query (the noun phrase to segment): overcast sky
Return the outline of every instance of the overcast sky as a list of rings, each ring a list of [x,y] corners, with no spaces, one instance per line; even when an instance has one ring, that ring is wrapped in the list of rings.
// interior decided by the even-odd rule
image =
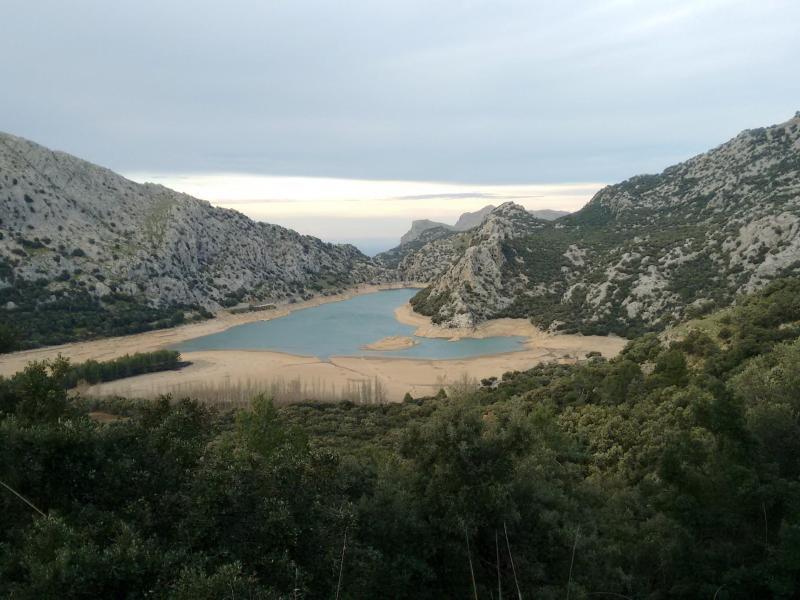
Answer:
[[[242,175],[257,176],[251,200],[293,200],[283,176],[449,183],[467,186],[614,182],[640,172],[653,172],[720,143],[744,129],[783,121],[800,109],[800,3],[796,0],[564,0],[560,1],[396,0],[127,1],[2,0],[0,19],[0,129],[61,149],[135,177],[190,182],[197,194],[220,203]],[[442,215],[442,199],[431,198],[429,216]],[[358,218],[339,203],[341,226]],[[214,182],[205,194],[195,188],[198,181]],[[327,180],[317,180],[322,200]]]

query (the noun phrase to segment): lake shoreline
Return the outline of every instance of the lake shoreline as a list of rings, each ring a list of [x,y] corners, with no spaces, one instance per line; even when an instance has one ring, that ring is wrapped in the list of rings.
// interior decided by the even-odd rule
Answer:
[[[456,339],[502,336],[520,336],[525,338],[518,350],[461,358],[440,359],[371,355],[331,356],[327,358],[269,350],[197,350],[181,352],[182,359],[193,364],[181,370],[147,374],[82,388],[81,393],[87,397],[124,396],[134,398],[149,398],[169,393],[175,397],[224,398],[236,390],[240,394],[277,389],[292,389],[298,398],[310,399],[314,396],[333,398],[354,394],[365,387],[380,389],[382,401],[401,401],[407,392],[415,396],[430,395],[461,382],[499,376],[508,371],[526,370],[544,362],[574,363],[590,352],[599,352],[608,357],[616,355],[628,341],[614,336],[592,336],[548,334],[524,319],[502,319],[485,323],[470,329],[447,329],[435,326],[427,316],[415,314],[407,302],[393,312],[398,321],[415,327],[414,336]],[[237,325],[280,318],[297,311],[380,291],[416,287],[406,284],[358,286],[336,296],[318,297],[306,302],[280,306],[274,310],[235,314],[222,313],[207,321],[169,329],[13,353],[0,358],[0,375],[9,375],[33,360],[51,359],[61,354],[74,362],[111,359],[126,354],[159,350],[190,339],[224,331]]]
[[[0,376],[9,376],[23,369],[29,362],[53,359],[61,355],[75,362],[83,362],[90,359],[104,361],[139,352],[149,352],[166,349],[176,344],[200,337],[225,331],[238,325],[281,318],[298,311],[330,303],[348,300],[357,296],[388,290],[424,287],[420,282],[402,282],[383,284],[363,284],[349,288],[342,293],[326,296],[316,296],[306,301],[277,304],[275,309],[236,313],[223,309],[209,319],[168,328],[127,335],[81,341],[14,352],[0,355]]]

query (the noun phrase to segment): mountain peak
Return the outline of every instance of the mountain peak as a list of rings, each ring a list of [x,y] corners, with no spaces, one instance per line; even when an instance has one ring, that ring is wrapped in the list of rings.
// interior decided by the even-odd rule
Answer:
[[[508,201],[501,204],[490,213],[496,216],[505,216],[509,217],[518,216],[529,216],[529,211],[523,206],[512,201]]]

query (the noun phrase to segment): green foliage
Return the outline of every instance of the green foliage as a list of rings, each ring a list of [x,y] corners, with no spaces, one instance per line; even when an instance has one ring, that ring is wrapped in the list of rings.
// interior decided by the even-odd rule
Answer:
[[[618,403],[626,401],[644,381],[643,374],[639,364],[631,360],[621,359],[613,364],[608,373],[604,376],[600,390],[601,398],[608,403]]]
[[[89,293],[86,282],[74,280],[74,275],[64,271],[58,283],[42,279],[30,280],[15,276],[11,265],[0,259],[0,277],[9,280],[10,286],[0,287],[0,307],[13,302],[14,309],[0,311],[0,352],[66,343],[80,340],[137,333],[154,329],[172,327],[186,322],[186,313],[190,311],[194,319],[209,318],[210,314],[200,307],[177,305],[155,308],[142,299],[115,292],[108,294],[100,299]]]
[[[236,421],[236,434],[241,443],[248,448],[264,457],[268,457],[279,448],[292,446],[296,452],[307,444],[301,432],[296,429],[290,429],[280,420],[279,415],[271,399],[262,394],[253,399],[251,410],[238,413]]]
[[[625,357],[637,363],[641,364],[645,362],[653,362],[661,351],[662,347],[661,343],[657,335],[653,333],[648,333],[629,342],[620,354]]]
[[[66,413],[68,406],[66,390],[66,382],[70,368],[67,360],[60,358],[51,362],[45,361],[32,362],[24,370],[8,380],[0,377],[0,416],[14,414],[22,423],[52,422],[57,420]]]
[[[550,598],[611,596],[633,598],[793,598],[800,593],[800,343],[796,282],[784,281],[729,310],[730,339],[699,331],[667,346],[652,334],[631,342],[617,359],[590,358],[575,365],[544,364],[524,372],[509,373],[478,390],[377,406],[308,403],[278,408],[261,396],[246,411],[222,414],[189,400],[128,403],[119,406],[127,418],[104,426],[92,422],[66,395],[69,366],[64,362],[31,364],[21,375],[0,382],[0,480],[22,495],[45,516],[2,487],[0,505],[6,526],[0,530],[0,595],[6,597],[331,598],[413,598],[492,596]]]
[[[147,373],[178,369],[186,363],[181,363],[179,352],[170,350],[160,350],[158,351],[125,355],[108,361],[100,362],[93,360],[70,366],[65,382],[68,387],[73,388],[80,382],[91,384],[119,379]]]
[[[653,376],[656,385],[663,386],[685,386],[688,381],[688,371],[686,357],[680,350],[675,349],[671,349],[661,353],[656,360]]]
[[[7,323],[0,323],[0,354],[13,351],[17,349],[19,344],[19,335],[15,327]]]
[[[439,311],[450,301],[451,297],[449,293],[437,294],[432,294],[432,289],[429,287],[421,290],[410,299],[410,303],[416,312],[424,315],[431,316],[432,323],[439,323],[446,319],[448,315],[444,315]]]
[[[800,338],[800,280],[795,278],[776,280],[759,293],[743,298],[724,319],[725,325],[718,335],[725,342],[722,351],[709,359],[706,366],[707,370],[718,377],[735,370],[748,358],[769,352],[776,344]]]
[[[182,570],[178,579],[172,586],[168,597],[174,600],[215,600],[223,598],[246,598],[256,600],[280,599],[280,595],[258,585],[257,578],[243,573],[242,563],[236,562],[229,564],[225,564],[219,567],[210,574],[197,567],[189,567]]]

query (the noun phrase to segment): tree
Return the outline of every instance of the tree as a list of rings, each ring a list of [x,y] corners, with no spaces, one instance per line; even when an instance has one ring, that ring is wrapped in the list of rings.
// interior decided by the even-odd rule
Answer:
[[[0,353],[12,352],[18,348],[18,334],[16,330],[8,324],[4,323],[0,323]]]
[[[53,422],[66,413],[68,405],[65,381],[70,368],[67,360],[60,357],[51,361],[38,361],[30,363],[24,370],[13,377],[4,391],[5,396],[2,400],[2,412],[14,412],[23,423]]]

